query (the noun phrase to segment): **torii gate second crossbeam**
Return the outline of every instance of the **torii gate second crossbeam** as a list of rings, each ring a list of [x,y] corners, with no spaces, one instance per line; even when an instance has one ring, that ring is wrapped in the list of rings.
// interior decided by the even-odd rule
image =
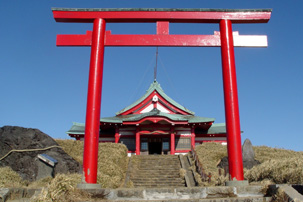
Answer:
[[[271,15],[271,9],[157,9],[153,8],[143,9],[86,9],[52,8],[54,17],[57,22],[79,22],[93,23],[93,31],[88,31],[83,35],[57,35],[57,46],[91,46],[91,55],[89,76],[87,106],[85,130],[84,151],[83,161],[84,183],[92,184],[96,184],[97,176],[97,167],[100,117],[102,84],[103,71],[104,49],[105,46],[165,46],[186,47],[190,46],[201,47],[221,47],[221,53],[224,91],[225,113],[227,134],[228,150],[229,169],[231,180],[240,181],[244,181],[242,157],[238,98],[234,52],[234,47],[267,47],[267,37],[263,36],[241,35],[237,32],[232,32],[232,23],[267,23]],[[132,23],[135,22],[156,23],[157,27],[157,34],[145,35],[117,35],[105,30],[106,23]],[[173,35],[169,34],[169,23],[218,23],[220,26],[220,32],[214,32],[214,35]]]

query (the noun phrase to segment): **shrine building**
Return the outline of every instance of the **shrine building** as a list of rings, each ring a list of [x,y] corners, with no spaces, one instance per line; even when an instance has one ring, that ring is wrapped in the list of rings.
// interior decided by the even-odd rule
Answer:
[[[219,142],[222,144],[227,144],[225,123],[214,123],[215,119],[203,117],[195,116],[195,113],[182,106],[165,94],[159,83],[155,80],[143,96],[135,102],[115,114],[116,116],[104,118],[100,118],[100,129],[99,142],[109,142],[122,143],[127,146],[129,155],[134,154],[138,155],[143,154],[174,154],[187,153],[193,147],[204,142]],[[84,140],[85,124],[79,123],[73,123],[72,128],[66,133],[71,137],[77,140]]]

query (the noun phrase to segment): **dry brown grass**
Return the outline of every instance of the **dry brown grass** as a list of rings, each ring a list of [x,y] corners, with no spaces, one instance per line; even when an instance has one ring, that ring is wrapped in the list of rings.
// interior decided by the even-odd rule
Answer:
[[[218,143],[204,143],[195,147],[196,151],[200,161],[203,165],[203,167],[206,173],[207,173],[211,172],[212,176],[210,184],[207,184],[203,183],[203,185],[220,185],[225,182],[223,182],[225,178],[220,177],[219,178],[217,165],[220,160],[225,156],[227,156],[227,147],[222,145]]]
[[[126,146],[122,144],[108,143],[99,143],[98,164],[98,168],[97,183],[101,184],[102,188],[116,188],[121,186],[124,181],[125,176],[127,167],[128,159],[127,154],[127,150]],[[8,167],[3,167],[5,168],[0,168],[0,187],[23,187],[27,186],[34,188],[39,188],[45,186],[53,182],[51,178],[42,179],[31,183],[26,182],[22,180],[18,173],[15,172]],[[56,140],[63,149],[66,152],[76,160],[82,164],[83,156],[83,141],[67,140]],[[81,178],[79,176],[79,181]]]
[[[39,195],[35,197],[32,201],[37,202],[61,202],[74,201],[78,201],[82,199],[90,199],[89,195],[76,189],[77,184],[79,184],[81,180],[81,175],[79,174],[71,174],[67,175],[63,174],[58,174],[48,185],[47,187],[43,188],[43,189]]]
[[[180,174],[180,177],[183,179],[185,179],[186,171],[184,168],[180,168],[180,172],[179,170]]]
[[[98,167],[97,182],[104,188],[117,188],[123,184],[126,172],[128,159],[127,154],[127,149],[125,145],[112,143],[99,143],[98,163]],[[92,197],[90,195],[75,188],[81,181],[82,176],[79,174],[70,174],[66,175],[62,174],[58,174],[55,178],[51,180],[48,184],[43,190],[40,195],[36,196],[35,202],[42,201],[48,202],[53,201],[63,202],[72,201],[81,201],[88,200]],[[57,140],[58,144],[63,147],[63,151],[64,150],[75,159],[82,163],[83,153],[83,142],[79,141],[69,140]]]
[[[127,168],[127,164],[128,160],[127,153],[128,150],[124,144],[106,143],[102,143],[99,145],[98,170],[99,170],[97,180],[104,188],[116,188],[121,186],[124,182],[124,180]]]
[[[128,156],[127,158],[127,149],[124,144],[108,143],[99,143],[98,164],[98,168],[97,183],[101,184],[102,188],[116,188],[121,186],[124,181],[125,174],[126,174]],[[71,156],[76,160],[82,164],[83,154],[83,150],[84,146],[83,141],[67,140],[56,140],[60,146],[62,146],[63,150]]]
[[[276,159],[266,161],[259,165],[245,172],[245,178],[249,180],[251,182],[255,182],[259,181],[268,180],[272,181],[273,183],[282,184],[286,183],[293,184],[302,184],[303,182],[303,159],[298,159],[295,157],[292,158]]]
[[[269,160],[275,160],[273,159],[280,160],[294,157],[295,158],[303,158],[303,152],[297,152],[295,151],[278,148],[273,148],[265,146],[256,146],[254,147],[255,155],[256,160],[258,160],[262,163]]]
[[[76,189],[77,185],[81,182],[82,175],[78,174],[57,174],[55,178],[46,178],[30,183],[22,180],[18,173],[15,172],[8,167],[0,168],[0,188],[5,187],[22,187],[39,188],[44,187],[40,195],[37,196],[34,201],[43,201],[47,202],[52,201],[64,202],[68,201],[85,200],[91,199],[89,195]],[[116,188],[121,186],[124,182],[128,160],[126,146],[122,144],[108,143],[99,143],[98,164],[97,182],[104,188]],[[83,141],[67,140],[56,140],[63,149],[67,153],[80,163],[82,164],[83,154]]]
[[[256,159],[262,163],[260,165],[256,166],[250,170],[245,170],[245,178],[252,182],[257,182],[270,181],[273,183],[287,183],[292,184],[299,183],[303,183],[303,169],[302,171],[303,163],[303,152],[297,152],[290,150],[274,148],[269,147],[265,146],[258,146],[253,148],[256,155]]]
[[[17,188],[26,186],[28,182],[22,180],[22,179],[18,173],[14,171],[9,167],[1,167],[0,170],[0,188],[8,188],[12,187]]]
[[[72,157],[81,164],[83,163],[83,153],[84,143],[83,141],[69,140],[56,139],[55,141],[59,144],[66,153]]]
[[[245,177],[250,182],[257,182],[261,184],[268,183],[269,181],[273,183],[289,183],[293,184],[298,183],[303,183],[303,152],[297,152],[290,150],[272,148],[265,146],[254,146],[255,158],[261,162],[261,164],[249,170],[244,169]],[[196,150],[200,160],[202,163],[206,173],[211,172],[212,174],[212,182],[208,185],[223,185],[228,178],[218,175],[218,170],[217,165],[221,158],[227,155],[227,147],[222,145],[218,143],[206,143],[196,146]]]

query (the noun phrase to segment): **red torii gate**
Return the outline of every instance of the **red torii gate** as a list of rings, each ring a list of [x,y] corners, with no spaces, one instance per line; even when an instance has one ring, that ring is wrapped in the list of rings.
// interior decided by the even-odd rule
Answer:
[[[224,90],[225,113],[227,133],[229,169],[231,180],[244,181],[242,156],[237,86],[236,75],[234,52],[234,46],[239,47],[267,47],[267,36],[262,36],[240,35],[236,32],[232,32],[232,23],[267,23],[271,15],[271,9],[165,9],[161,8],[143,9],[83,9],[59,8],[53,8],[52,10],[54,17],[57,22],[79,22],[93,23],[93,31],[87,31],[85,35],[57,35],[57,46],[91,46],[91,55],[89,75],[85,133],[83,163],[83,170],[85,183],[92,184],[96,184],[97,176],[97,167],[100,117],[102,85],[103,72],[104,50],[104,46],[143,46],[208,47],[221,47],[221,52]],[[115,35],[110,32],[105,30],[106,23],[122,23],[133,23],[137,22],[156,23],[157,33],[153,35]],[[215,32],[214,35],[173,35],[169,34],[169,23],[218,23],[220,26],[220,32]]]

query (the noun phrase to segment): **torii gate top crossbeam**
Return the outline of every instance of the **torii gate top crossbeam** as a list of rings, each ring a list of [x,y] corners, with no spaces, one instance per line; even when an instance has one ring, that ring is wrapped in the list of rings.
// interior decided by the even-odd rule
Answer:
[[[185,23],[219,23],[221,19],[229,20],[233,23],[266,23],[270,19],[271,13],[271,9],[162,9],[147,8],[145,9],[107,9],[65,8],[54,8],[52,9],[54,17],[57,22],[93,22],[94,19],[101,18],[108,22],[112,23],[121,22],[125,23],[132,22],[155,22],[157,25],[157,34],[153,35],[113,35],[110,31],[106,31],[105,36],[105,46],[184,46],[205,46],[210,47],[221,46],[220,37],[220,32],[217,32],[213,35],[173,35],[169,34],[169,23],[174,23],[178,22]],[[58,35],[57,40],[57,46],[91,46],[92,31],[87,31],[87,33],[83,35]],[[239,35],[236,31],[234,34],[234,46],[239,47],[267,47],[267,36],[259,36]]]
[[[155,8],[93,8],[94,9],[86,8],[52,8],[55,20],[58,22],[93,22],[94,19],[99,18],[105,19],[108,22],[149,22],[166,21],[178,23],[219,23],[220,20],[225,19],[230,20],[234,23],[266,23],[270,18],[272,9],[177,9]]]

